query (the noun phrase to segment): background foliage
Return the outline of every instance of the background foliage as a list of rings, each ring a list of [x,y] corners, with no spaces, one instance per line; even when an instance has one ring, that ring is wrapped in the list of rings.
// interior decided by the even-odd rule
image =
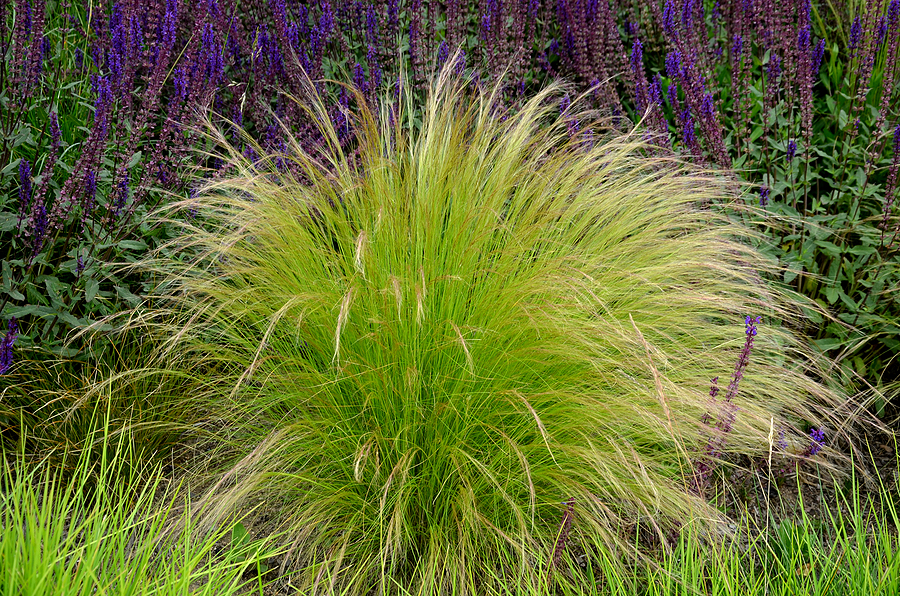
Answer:
[[[63,344],[68,332],[140,302],[155,280],[122,272],[114,265],[133,261],[171,236],[171,229],[147,227],[147,211],[173,198],[189,197],[196,174],[187,156],[204,143],[193,130],[201,107],[211,107],[222,116],[221,127],[252,159],[255,149],[237,138],[227,119],[248,129],[266,153],[285,148],[279,121],[309,150],[324,142],[316,127],[279,90],[302,96],[301,68],[318,80],[331,77],[355,82],[369,102],[376,94],[397,94],[400,69],[409,71],[420,101],[428,75],[460,47],[459,74],[475,72],[485,83],[504,77],[502,103],[512,107],[556,77],[568,78],[625,129],[643,116],[649,129],[664,133],[664,147],[704,163],[734,169],[757,188],[747,199],[760,204],[757,214],[745,220],[767,232],[763,248],[787,267],[781,280],[825,306],[831,318],[815,314],[805,332],[842,365],[843,380],[851,389],[888,389],[898,378],[898,220],[895,207],[900,136],[896,92],[900,4],[899,0],[834,3],[759,0],[634,2],[601,0],[360,1],[234,0],[130,0],[106,1],[4,0],[0,6],[0,320],[5,324],[0,369],[15,367],[15,353],[52,354],[89,361],[82,343]],[[353,150],[347,115],[357,100],[334,84],[319,82],[316,92],[325,97],[342,145]],[[216,177],[219,164],[210,158],[206,175]],[[876,396],[880,414],[888,414],[885,398]]]

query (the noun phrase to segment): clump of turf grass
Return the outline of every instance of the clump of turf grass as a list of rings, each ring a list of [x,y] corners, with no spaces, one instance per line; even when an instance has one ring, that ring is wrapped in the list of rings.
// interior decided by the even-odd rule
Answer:
[[[574,553],[620,562],[639,553],[618,530],[624,520],[645,519],[660,536],[683,519],[721,532],[722,515],[689,490],[692,459],[702,447],[699,421],[708,408],[709,379],[731,369],[740,348],[745,313],[764,317],[736,405],[741,410],[728,436],[728,449],[757,456],[767,452],[771,420],[807,421],[839,431],[848,417],[846,402],[802,373],[814,365],[802,343],[777,323],[799,315],[796,301],[759,281],[770,263],[740,240],[750,233],[707,206],[733,204],[736,187],[729,178],[658,154],[641,133],[609,134],[595,114],[570,108],[558,119],[559,84],[543,90],[514,112],[499,108],[500,88],[478,90],[446,69],[435,79],[419,128],[413,127],[409,95],[394,110],[387,101],[376,114],[357,93],[360,109],[352,121],[357,151],[344,153],[324,105],[313,98],[302,104],[328,141],[319,154],[308,154],[291,138],[286,153],[252,161],[211,126],[227,172],[212,179],[195,197],[168,209],[197,209],[178,241],[139,265],[166,276],[150,307],[130,314],[129,327],[143,327],[158,340],[160,368],[217,371],[194,400],[198,409],[221,421],[221,434],[196,473],[217,480],[204,499],[210,522],[262,497],[287,532],[294,585],[310,593],[479,593],[583,587]],[[564,551],[559,552],[560,518],[572,502]],[[195,254],[187,264],[164,254]]]

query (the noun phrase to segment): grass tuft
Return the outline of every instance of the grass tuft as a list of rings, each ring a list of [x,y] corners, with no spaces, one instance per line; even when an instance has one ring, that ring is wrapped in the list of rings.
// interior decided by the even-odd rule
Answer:
[[[847,402],[803,373],[816,369],[807,349],[780,323],[796,321],[799,300],[764,285],[758,274],[772,265],[742,242],[749,235],[723,213],[739,197],[730,177],[659,155],[641,133],[614,134],[592,113],[572,107],[558,120],[561,85],[549,86],[513,113],[497,109],[500,88],[478,90],[446,69],[436,79],[419,128],[411,126],[409,96],[393,118],[386,103],[377,113],[357,94],[356,152],[344,154],[324,105],[313,100],[302,104],[330,142],[313,154],[292,140],[288,153],[249,162],[241,149],[213,131],[226,166],[196,197],[169,209],[199,209],[177,240],[137,266],[166,276],[151,304],[130,314],[129,329],[143,328],[160,343],[155,366],[165,370],[202,371],[204,392],[192,397],[198,411],[222,421],[218,441],[205,459],[216,482],[202,501],[210,525],[262,496],[288,535],[286,564],[301,571],[294,585],[312,593],[486,593],[586,586],[605,564],[620,568],[642,548],[619,531],[625,519],[650,522],[660,537],[683,521],[726,533],[721,514],[688,489],[692,460],[706,443],[700,433],[710,379],[735,367],[748,314],[763,318],[735,405],[739,412],[729,431],[729,450],[760,456],[768,453],[772,419],[782,422],[790,442],[804,441],[798,427],[804,420],[840,433],[849,415]],[[567,519],[565,549],[558,549],[561,518]],[[196,254],[188,263],[167,256]]]

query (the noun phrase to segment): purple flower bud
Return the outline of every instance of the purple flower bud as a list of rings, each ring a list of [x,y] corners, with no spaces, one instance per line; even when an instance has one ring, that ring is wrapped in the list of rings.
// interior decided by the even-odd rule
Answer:
[[[32,210],[33,231],[32,234],[32,258],[39,253],[43,245],[46,235],[48,224],[48,219],[45,205],[43,200],[39,197]]]
[[[860,17],[856,16],[853,21],[851,26],[848,48],[852,53],[858,48],[862,38],[862,27]]]
[[[746,325],[745,333],[749,336],[755,336],[757,333],[757,326],[761,321],[760,315],[754,318],[749,315],[745,317],[745,327]]]
[[[370,4],[367,9],[366,16],[366,38],[367,42],[370,46],[374,46],[377,44],[378,22],[378,17],[374,5]]]
[[[718,382],[718,375],[711,380],[711,387],[709,393],[710,397],[714,399],[717,395],[719,391]]]
[[[129,190],[128,179],[126,178],[121,181],[118,186],[114,208],[114,214],[118,216],[128,200]]]
[[[27,213],[31,203],[32,193],[32,174],[30,164],[26,159],[22,158],[19,165],[19,179],[20,185],[18,190],[20,214],[23,216]]]
[[[367,92],[367,86],[365,74],[363,69],[359,62],[355,64],[353,78],[354,86],[358,89],[363,92]]]
[[[663,28],[665,33],[671,37],[676,38],[678,33],[676,22],[676,9],[672,0],[666,0],[663,10]]]
[[[815,456],[820,452],[824,445],[825,436],[824,429],[819,429],[813,428],[810,433],[811,444],[807,450],[809,456]]]
[[[668,53],[665,60],[667,76],[671,79],[673,83],[681,76],[682,71],[681,62],[682,64],[681,54],[677,49]]]
[[[648,95],[650,103],[656,105],[660,108],[663,108],[662,87],[662,81],[660,75],[657,73],[654,77],[649,86]]]
[[[95,203],[97,186],[96,172],[90,171],[85,174],[84,181],[84,208],[82,218],[83,222],[87,215],[92,211]]]
[[[811,34],[811,28],[809,23],[798,31],[798,39],[797,43],[798,49],[801,53],[807,52],[810,44]]]
[[[678,97],[677,86],[674,81],[669,84],[667,91],[667,99],[670,107],[674,110],[677,105],[678,101]]]
[[[732,60],[736,63],[740,61],[742,54],[743,44],[742,35],[736,34],[733,39],[732,52]]]
[[[79,255],[77,258],[76,263],[76,273],[79,277],[82,272],[83,272],[85,267],[84,262],[83,256]]]
[[[464,50],[460,50],[460,53],[456,62],[454,66],[455,70],[456,77],[462,77],[464,73],[466,66],[466,56]]]
[[[703,97],[700,108],[701,117],[705,119],[710,119],[714,117],[715,113],[714,102],[712,94],[706,93]]]
[[[446,41],[442,41],[438,49],[437,61],[439,69],[443,67],[449,56],[449,47]]]
[[[889,26],[893,28],[897,26],[900,19],[900,0],[891,0],[887,13]]]
[[[80,47],[76,47],[74,55],[76,65],[79,69],[83,68],[84,58],[84,52]]]
[[[694,147],[697,143],[693,122],[689,107],[687,107],[682,111],[683,131],[684,142],[686,146],[690,148]]]
[[[370,91],[377,89],[381,86],[382,78],[382,71],[377,61],[377,58],[375,54],[374,47],[370,46],[367,53],[367,61],[368,63],[371,81]]]
[[[787,144],[786,156],[789,163],[794,159],[796,153],[797,145],[794,139],[790,139]]]
[[[57,112],[50,112],[50,123],[51,145],[54,150],[58,150],[61,144],[61,133],[58,122]]]
[[[770,83],[774,86],[781,73],[781,61],[778,55],[773,52],[770,56],[769,62],[767,66],[767,74]]]
[[[781,452],[785,452],[788,448],[788,444],[785,436],[785,432],[784,428],[779,428],[778,439],[775,444],[776,449]]]
[[[899,122],[894,131],[893,136],[893,154],[895,161],[900,155],[900,124]]]
[[[821,39],[817,44],[813,50],[811,60],[811,73],[815,78],[818,74],[823,60],[825,45],[825,40]]]
[[[631,56],[631,65],[635,74],[642,71],[643,67],[643,46],[639,38],[634,39]]]
[[[12,348],[18,335],[18,327],[16,317],[9,319],[7,332],[0,345],[0,374],[5,374],[11,366],[13,361],[13,355]]]
[[[694,6],[694,0],[683,0],[682,13],[682,18],[681,16],[682,23],[686,30],[692,29]]]
[[[571,100],[568,94],[565,94],[563,98],[561,99],[559,108],[560,116],[568,109],[571,104]]]
[[[877,30],[877,46],[880,47],[884,41],[887,35],[888,27],[887,20],[887,16],[883,15],[878,21]]]
[[[770,195],[770,189],[765,185],[760,188],[759,195],[759,205],[764,208],[768,203]],[[755,326],[754,328],[754,334],[755,332]]]

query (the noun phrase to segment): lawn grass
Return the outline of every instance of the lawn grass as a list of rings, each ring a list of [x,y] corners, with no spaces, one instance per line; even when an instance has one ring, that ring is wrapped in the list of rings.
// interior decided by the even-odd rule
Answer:
[[[192,525],[191,492],[180,489],[191,484],[164,477],[160,469],[124,470],[120,462],[133,460],[137,448],[128,434],[120,434],[113,448],[114,457],[92,461],[88,449],[75,458],[74,474],[62,480],[57,468],[25,459],[23,453],[4,452],[4,472],[0,481],[0,594],[63,596],[78,594],[144,595],[331,594],[326,576],[320,585],[302,591],[293,589],[291,570],[280,572],[275,568],[286,547],[276,535],[252,539],[254,517],[232,520],[211,532],[200,533]],[[878,493],[862,497],[859,479],[854,474],[845,490],[814,519],[800,505],[800,515],[792,519],[766,514],[772,521],[761,528],[746,515],[734,520],[737,531],[727,538],[713,538],[688,521],[673,544],[631,565],[628,573],[603,553],[565,552],[543,586],[514,585],[472,593],[530,596],[558,594],[642,596],[709,595],[761,596],[870,594],[889,596],[897,594],[900,583],[900,553],[897,475],[892,482],[877,476]],[[593,579],[578,590],[563,589],[557,578],[576,575]],[[393,585],[385,593],[413,595],[405,586]],[[108,415],[97,431],[108,437]],[[780,505],[777,494],[770,503],[773,515]],[[179,527],[185,530],[174,535],[169,530]],[[900,458],[895,469],[900,477]]]

